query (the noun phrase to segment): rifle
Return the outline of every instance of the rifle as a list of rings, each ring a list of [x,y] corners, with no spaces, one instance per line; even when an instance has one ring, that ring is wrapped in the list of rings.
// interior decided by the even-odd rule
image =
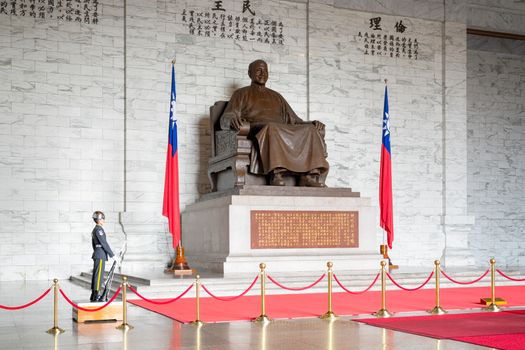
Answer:
[[[108,295],[111,288],[114,276],[114,274],[116,266],[121,264],[125,251],[125,242],[122,248],[117,256],[114,260],[112,265],[105,282],[104,284],[104,288],[103,292],[97,299],[98,303],[103,301],[107,302],[108,300]]]

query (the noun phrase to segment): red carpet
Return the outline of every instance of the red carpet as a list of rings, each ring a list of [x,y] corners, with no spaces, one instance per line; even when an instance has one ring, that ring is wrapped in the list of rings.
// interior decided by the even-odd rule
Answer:
[[[434,316],[397,317],[388,319],[370,319],[356,320],[367,324],[384,328],[440,339],[449,339],[502,349],[523,349],[525,338],[525,310],[514,310],[497,313],[490,313],[486,312],[476,313]]]
[[[452,340],[456,340],[489,347],[499,349],[513,350],[524,349],[525,347],[525,333],[519,333],[517,334],[491,335],[485,336],[461,337],[455,338]]]
[[[327,311],[327,297],[326,293],[308,294],[266,295],[266,314],[271,318],[293,318],[316,317]],[[205,322],[217,322],[243,320],[249,320],[256,317],[260,314],[260,296],[245,296],[233,301],[219,301],[209,297],[200,299],[200,319]],[[371,291],[358,295],[351,295],[347,293],[334,293],[333,298],[333,311],[339,315],[347,315],[370,314],[380,309],[381,295],[379,291]],[[387,309],[392,312],[423,311],[433,308],[435,300],[435,292],[432,288],[410,292],[398,290],[387,291]],[[441,305],[445,310],[470,309],[479,309],[483,306],[479,303],[480,297],[490,297],[490,287],[476,287],[474,288],[447,288],[441,290]],[[170,304],[162,305],[155,305],[142,300],[129,301],[134,304],[185,323],[195,320],[195,298],[184,298]],[[506,299],[509,306],[525,306],[525,286],[501,286],[496,289],[497,296]],[[457,336],[467,336],[463,332]]]

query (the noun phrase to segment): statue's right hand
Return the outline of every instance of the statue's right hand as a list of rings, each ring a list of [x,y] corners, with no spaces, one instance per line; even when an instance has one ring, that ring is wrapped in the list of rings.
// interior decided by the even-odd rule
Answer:
[[[232,117],[230,124],[231,128],[235,130],[235,131],[239,131],[240,130],[242,126],[246,121],[244,118],[240,117],[234,117],[233,119]]]

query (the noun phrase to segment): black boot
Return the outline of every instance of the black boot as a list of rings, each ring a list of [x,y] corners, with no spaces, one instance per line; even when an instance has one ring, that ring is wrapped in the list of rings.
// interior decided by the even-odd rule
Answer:
[[[93,290],[92,291],[90,298],[90,302],[95,302],[97,298],[97,293],[98,295],[97,291]]]

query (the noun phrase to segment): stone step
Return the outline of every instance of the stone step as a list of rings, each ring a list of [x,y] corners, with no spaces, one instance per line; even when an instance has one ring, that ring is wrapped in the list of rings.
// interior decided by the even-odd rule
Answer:
[[[113,279],[114,283],[117,282],[120,284],[122,281],[122,277],[125,276],[128,278],[128,282],[133,285],[149,285],[151,284],[151,280],[146,278],[129,275],[125,275],[118,273],[114,273],[114,277]],[[81,276],[88,278],[91,282],[92,272],[82,272]],[[107,278],[107,276],[108,272],[106,271],[105,277]]]

